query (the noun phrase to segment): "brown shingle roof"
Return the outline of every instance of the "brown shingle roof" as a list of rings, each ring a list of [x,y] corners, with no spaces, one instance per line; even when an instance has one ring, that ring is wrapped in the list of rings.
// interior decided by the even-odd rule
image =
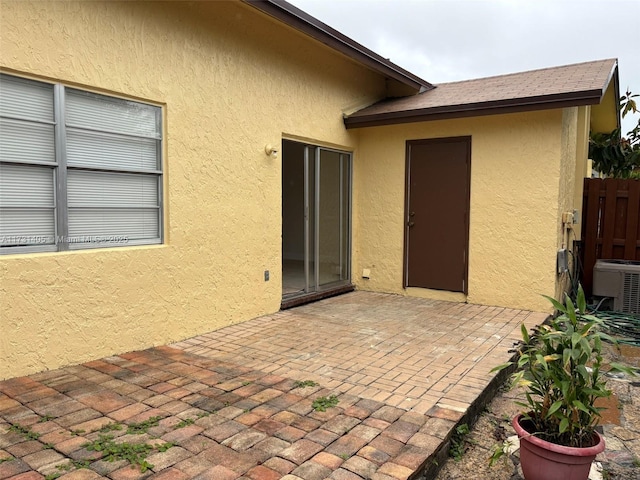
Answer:
[[[485,78],[441,84],[434,89],[409,97],[386,100],[363,109],[345,118],[345,125],[349,128],[440,119],[514,112],[582,105],[594,105],[600,102],[612,78],[617,74],[617,59],[602,60]]]

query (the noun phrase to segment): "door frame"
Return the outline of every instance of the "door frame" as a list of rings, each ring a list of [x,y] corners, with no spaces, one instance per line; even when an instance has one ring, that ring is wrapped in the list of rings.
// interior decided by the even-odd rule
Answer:
[[[402,285],[403,289],[412,288],[422,288],[408,286],[409,264],[409,251],[410,191],[410,154],[412,145],[424,145],[440,143],[450,143],[464,141],[467,145],[467,156],[466,160],[468,166],[466,184],[466,201],[468,208],[465,217],[465,246],[463,290],[463,295],[468,295],[469,257],[469,247],[470,213],[471,208],[470,201],[471,197],[470,193],[471,187],[471,168],[472,136],[463,136],[449,137],[409,140],[406,140],[405,155],[405,184],[404,229],[403,270]]]
[[[282,296],[281,309],[289,308],[330,296],[353,291],[355,287],[352,282],[352,239],[353,217],[352,213],[353,203],[353,152],[323,145],[295,139],[283,138],[283,140],[303,145],[304,179],[304,262],[305,287],[304,292]],[[319,211],[321,199],[320,183],[320,174],[322,161],[321,156],[322,152],[330,152],[338,154],[340,163],[346,162],[346,172],[347,178],[344,179],[342,167],[340,171],[340,186],[347,185],[348,194],[343,196],[344,190],[340,188],[340,203],[346,207],[344,212],[340,209],[340,215],[345,215],[347,220],[346,230],[340,221],[339,236],[345,236],[346,240],[344,251],[340,249],[340,263],[344,262],[345,272],[345,277],[337,282],[327,285],[320,285],[320,273],[319,269],[320,257],[319,245],[320,225]],[[313,168],[313,185],[310,184],[311,168]],[[309,241],[313,242],[313,256],[310,251]],[[313,212],[310,206],[310,201],[313,196],[314,205]],[[314,288],[310,288],[310,279],[313,279]],[[313,222],[313,239],[310,232]],[[311,270],[310,263],[313,263],[313,273]],[[313,167],[310,161],[313,157]],[[284,154],[281,166],[284,161]]]

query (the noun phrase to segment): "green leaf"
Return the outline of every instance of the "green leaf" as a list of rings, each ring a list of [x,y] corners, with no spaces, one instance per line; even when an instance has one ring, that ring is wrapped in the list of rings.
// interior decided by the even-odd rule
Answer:
[[[522,324],[521,325],[521,331],[524,342],[528,344],[530,341],[529,335],[526,327],[524,323]]]
[[[547,363],[544,357],[539,353],[536,355],[537,364],[541,365],[546,371],[548,368]]]
[[[575,348],[582,338],[582,335],[578,332],[574,332],[571,336],[571,340],[572,348]]]
[[[547,413],[547,418],[551,416],[554,413],[563,405],[563,401],[562,400],[558,400],[552,404]]]
[[[571,358],[571,349],[567,348],[566,348],[564,349],[563,350],[563,364],[566,369],[569,365]]]
[[[566,313],[566,309],[564,305],[555,299],[551,297],[546,295],[541,295],[545,298],[551,302],[556,310],[563,313]]]
[[[567,295],[565,299],[566,309],[566,314],[567,316],[570,320],[573,326],[577,323],[577,318],[576,314],[575,307],[570,297]]]
[[[586,310],[586,300],[585,296],[584,291],[581,285],[579,284],[578,288],[577,299],[577,306],[580,313],[583,314]]]
[[[567,419],[566,417],[562,419],[559,426],[559,433],[563,433],[568,429],[569,423],[568,417]]]
[[[564,398],[567,398],[568,396],[568,391],[570,387],[570,382],[566,381],[562,381],[561,384],[561,391]]]
[[[572,403],[575,407],[584,412],[588,414],[590,414],[591,413],[583,403],[579,400],[574,400]]]
[[[522,354],[517,363],[519,369],[520,368],[521,368],[529,362],[529,358],[530,358],[528,354]]]
[[[618,343],[614,338],[604,333],[600,332],[599,331],[598,335],[600,338],[600,339],[616,344]]]
[[[490,370],[490,373],[496,371],[501,371],[513,365],[515,363],[511,362],[507,362],[507,363],[502,364],[495,367]]]
[[[627,374],[631,376],[635,376],[636,372],[631,368],[625,365],[616,362],[612,362],[610,365],[610,371],[619,372],[621,372]]]
[[[513,388],[520,385],[524,382],[523,377],[524,373],[523,371],[519,371],[512,376],[512,383],[511,388]]]
[[[585,381],[588,381],[589,379],[589,374],[585,366],[581,364],[576,367],[576,370]]]

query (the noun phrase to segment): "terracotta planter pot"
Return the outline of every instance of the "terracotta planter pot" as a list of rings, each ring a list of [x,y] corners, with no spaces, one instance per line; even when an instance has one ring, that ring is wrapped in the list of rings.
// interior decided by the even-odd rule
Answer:
[[[588,480],[591,465],[597,454],[605,450],[605,439],[596,432],[598,443],[591,447],[582,448],[568,447],[544,441],[530,434],[520,424],[521,415],[516,415],[513,419],[512,423],[520,440],[520,459],[525,480]]]

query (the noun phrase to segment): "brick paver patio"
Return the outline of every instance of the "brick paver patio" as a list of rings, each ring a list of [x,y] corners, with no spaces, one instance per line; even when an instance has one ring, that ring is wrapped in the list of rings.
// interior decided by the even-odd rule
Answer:
[[[447,449],[447,442],[457,424],[468,420],[480,410],[495,381],[489,369],[507,360],[523,321],[530,327],[545,320],[543,314],[493,307],[452,303],[365,292],[356,292],[239,324],[174,344],[0,382],[0,478],[81,480],[106,477],[115,480],[133,479],[298,480],[397,480],[431,475]],[[313,409],[314,400],[335,396],[338,403],[321,412]],[[128,463],[137,456],[137,467]]]

